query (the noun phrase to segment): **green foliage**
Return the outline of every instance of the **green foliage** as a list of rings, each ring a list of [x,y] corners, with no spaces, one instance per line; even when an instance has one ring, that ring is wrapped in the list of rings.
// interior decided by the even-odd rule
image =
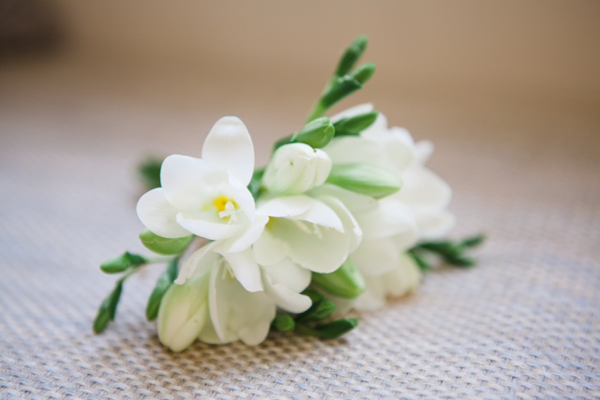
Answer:
[[[357,193],[364,194],[379,199],[397,192],[402,187],[402,182],[398,175],[387,169],[374,164],[360,163],[351,163],[347,164],[338,164],[333,166],[326,182]]]
[[[312,282],[325,292],[337,297],[352,299],[357,297],[365,291],[366,285],[364,278],[353,263],[348,259],[342,266],[332,273],[326,274],[312,273]]]
[[[430,264],[423,259],[423,254],[429,253],[435,255],[449,265],[459,268],[469,268],[476,265],[476,260],[467,255],[467,251],[484,243],[486,235],[480,234],[475,236],[455,241],[448,240],[442,241],[429,241],[420,243],[410,250],[409,252],[415,261],[423,271],[428,271],[432,269]]]
[[[335,132],[335,136],[355,136],[360,134],[364,130],[371,126],[375,121],[380,113],[376,112],[377,111],[368,113],[349,118],[345,118],[339,121],[334,124]]]
[[[120,273],[125,271],[131,267],[135,267],[139,266],[148,262],[146,258],[140,255],[125,252],[124,254],[118,257],[110,259],[106,261],[100,265],[100,269],[104,272],[108,274]]]
[[[193,239],[195,237],[192,235],[186,237],[173,239],[161,237],[146,229],[139,236],[140,239],[143,245],[150,250],[156,253],[166,255],[173,255],[178,254],[185,250]]]
[[[179,258],[177,257],[172,260],[166,270],[160,276],[150,296],[146,309],[146,316],[148,321],[151,321],[157,318],[161,302],[165,294],[173,283],[177,276],[178,270],[178,264]]]
[[[117,307],[120,299],[123,287],[123,278],[117,281],[114,289],[109,295],[101,304],[99,308],[98,312],[93,324],[93,329],[96,334],[100,333],[104,331],[107,327],[109,323],[115,319]]]
[[[292,142],[298,142],[307,144],[314,148],[321,148],[327,145],[333,137],[335,133],[335,129],[329,118],[325,117],[320,117],[308,123],[299,131],[293,134],[290,140]]]
[[[138,168],[138,172],[143,184],[147,187],[148,190],[159,187],[161,186],[160,177],[160,173],[161,167],[163,160],[157,157],[150,157],[141,163]]]

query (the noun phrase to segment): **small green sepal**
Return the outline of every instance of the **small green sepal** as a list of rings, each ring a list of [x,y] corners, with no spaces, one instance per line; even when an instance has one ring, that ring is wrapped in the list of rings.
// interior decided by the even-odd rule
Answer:
[[[181,238],[172,239],[159,236],[147,229],[138,234],[143,245],[150,250],[156,253],[164,255],[173,255],[178,254],[185,250],[194,237],[193,235]]]
[[[160,276],[149,298],[146,310],[146,316],[148,321],[151,321],[157,318],[161,302],[165,294],[176,278],[178,273],[178,264],[179,258],[175,257],[170,263],[166,270]]]
[[[94,332],[98,334],[104,331],[107,327],[109,323],[115,319],[117,307],[121,296],[123,285],[123,281],[121,278],[116,284],[114,289],[109,295],[101,304],[98,311],[97,315],[94,321],[93,328]]]
[[[364,64],[360,66],[349,75],[362,85],[363,85],[372,77],[376,70],[375,64],[369,62]]]
[[[387,169],[373,164],[363,163],[350,163],[348,164],[342,164],[334,165],[327,180],[327,182],[357,193],[364,194],[379,199],[397,192],[402,187],[402,181],[398,175]]]
[[[349,118],[345,118],[339,121],[334,124],[335,132],[335,136],[355,136],[360,134],[364,130],[371,126],[375,121],[380,113],[375,111],[369,113],[363,114],[353,117]]]
[[[127,252],[126,252],[121,256],[110,259],[106,261],[100,265],[100,269],[107,274],[111,274],[123,272],[130,267],[134,267],[139,266],[148,262],[148,261],[145,257]]]
[[[357,297],[365,291],[366,285],[364,278],[353,263],[348,259],[342,266],[332,273],[326,274],[312,273],[312,281],[324,291],[334,296],[348,299],[352,299]]]
[[[272,326],[279,332],[287,332],[292,331],[296,328],[296,324],[294,319],[290,315],[282,313],[278,313],[272,322]]]
[[[360,35],[354,40],[350,46],[346,49],[341,58],[337,67],[335,74],[337,76],[342,76],[348,74],[350,71],[358,61],[364,52],[367,46],[368,42],[368,37],[364,35]]]
[[[298,142],[307,144],[314,148],[321,148],[327,145],[333,137],[335,133],[335,129],[329,118],[325,117],[321,117],[313,120],[305,125],[301,130],[293,134],[290,140],[292,142]]]

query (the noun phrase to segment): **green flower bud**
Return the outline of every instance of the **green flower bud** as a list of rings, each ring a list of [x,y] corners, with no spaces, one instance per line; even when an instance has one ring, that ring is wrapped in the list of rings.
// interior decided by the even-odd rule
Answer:
[[[332,273],[326,274],[313,273],[312,276],[313,282],[319,286],[325,292],[335,296],[348,299],[352,299],[357,297],[365,291],[366,285],[364,278],[353,263],[348,259],[342,266]]]
[[[375,64],[371,63],[365,63],[352,72],[350,76],[363,85],[372,77],[375,72],[376,68]]]
[[[375,111],[369,113],[363,114],[353,117],[349,118],[345,118],[339,121],[334,124],[335,132],[335,136],[355,136],[372,125],[378,117],[379,113]]]
[[[134,266],[138,266],[147,263],[147,260],[142,256],[126,252],[124,254],[118,257],[110,259],[101,264],[100,268],[104,272],[108,274],[118,273],[123,272],[130,267]]]
[[[368,37],[364,35],[359,35],[353,42],[345,51],[341,58],[335,73],[335,75],[340,76],[346,75],[354,66],[360,58],[364,52],[367,46],[368,41]]]
[[[165,294],[160,305],[158,316],[158,335],[162,344],[175,352],[182,351],[192,344],[198,337],[204,327],[208,317],[208,286],[209,274],[194,276],[181,285],[172,284]]]
[[[292,135],[291,142],[296,142],[305,143],[314,148],[321,148],[326,146],[334,136],[335,129],[328,117],[322,117],[312,121],[307,124],[299,131]]]
[[[154,252],[159,254],[168,255],[179,254],[187,247],[192,240],[194,236],[192,235],[186,237],[173,239],[161,237],[146,229],[138,236],[145,247]]]
[[[329,175],[327,182],[357,193],[368,195],[377,199],[385,197],[399,191],[402,185],[402,181],[398,175],[387,169],[373,164],[361,163],[352,163],[348,164],[339,164],[333,166]]]

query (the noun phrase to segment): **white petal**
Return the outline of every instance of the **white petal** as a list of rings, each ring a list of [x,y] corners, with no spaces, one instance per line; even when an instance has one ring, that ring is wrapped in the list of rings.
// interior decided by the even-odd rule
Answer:
[[[212,251],[215,246],[216,242],[212,242],[205,245],[190,255],[182,266],[178,276],[174,283],[178,285],[184,284],[186,280],[190,278],[195,274],[202,274],[214,267],[219,255],[213,252]]]
[[[324,273],[330,273],[336,270],[346,259],[348,254],[350,238],[347,233],[342,233],[330,228],[325,228],[312,225],[312,227],[302,226],[303,222],[290,220],[281,218],[277,218],[270,222],[267,228],[270,232],[269,233],[283,242],[285,246],[284,250],[290,259],[303,267],[315,272]]]
[[[407,169],[415,160],[415,147],[413,138],[407,130],[403,128],[394,127],[387,131],[376,131],[372,130],[366,131],[360,136],[367,138],[384,146],[386,155],[387,156],[382,165],[397,173],[401,173]]]
[[[200,208],[207,201],[210,194],[206,187],[211,186],[220,181],[226,181],[227,175],[211,166],[203,160],[191,157],[179,155],[171,155],[164,160],[161,169],[161,184],[166,196],[170,203],[180,210],[195,210]]]
[[[396,298],[408,294],[418,287],[422,276],[422,274],[419,268],[413,259],[405,253],[401,257],[399,267],[388,273],[383,276],[383,279],[385,283],[385,293]]]
[[[277,306],[289,312],[296,313],[300,313],[305,311],[310,307],[312,303],[309,297],[296,292],[281,284],[274,284],[268,274],[263,274],[263,283],[265,288],[265,292],[270,296]]]
[[[249,248],[243,251],[235,253],[226,253],[222,255],[227,261],[231,267],[234,273],[236,278],[245,289],[250,292],[255,292],[263,290],[261,279],[260,269],[253,257],[252,250]]]
[[[455,216],[445,210],[435,210],[431,212],[420,211],[416,212],[417,222],[419,229],[420,239],[427,240],[431,240],[438,239],[446,235],[455,225]]]
[[[386,198],[379,201],[379,207],[369,212],[357,215],[356,218],[363,232],[364,237],[369,239],[378,238],[389,237],[394,235],[407,233],[411,232],[417,236],[417,226],[413,214],[409,208],[397,200],[390,198]]]
[[[259,205],[257,212],[258,213],[272,217],[294,217],[300,215],[310,208],[313,204],[313,199],[303,195],[299,195],[295,196],[278,197],[267,201]]]
[[[177,222],[184,228],[196,235],[211,240],[219,240],[226,239],[241,231],[240,225],[214,222],[210,222],[202,219],[202,215],[196,216],[192,214],[178,213],[176,218]]]
[[[351,254],[351,259],[360,271],[365,277],[370,276],[380,276],[398,267],[400,260],[401,251],[396,245],[395,241],[391,238],[378,239],[364,240],[356,251]]]
[[[190,232],[180,226],[176,220],[177,211],[168,201],[162,188],[156,188],[144,194],[139,200],[137,204],[137,213],[140,220],[149,230],[158,235],[167,238],[177,238],[189,236]]]
[[[360,311],[374,311],[384,307],[386,300],[385,289],[385,285],[381,277],[365,277],[367,287],[364,293],[357,298],[354,307]]]
[[[324,196],[319,198],[332,209],[339,217],[343,225],[343,231],[350,235],[349,250],[347,250],[351,253],[358,247],[362,239],[362,230],[354,217],[341,201],[334,197],[328,196]]]
[[[256,261],[263,266],[269,266],[277,263],[283,260],[287,256],[283,250],[283,245],[279,239],[275,238],[265,229],[260,237],[253,245],[253,249]]]
[[[252,141],[248,131],[246,127],[240,119],[236,117],[223,117],[213,126],[203,145],[202,154],[202,158],[208,162],[220,168],[231,172],[245,187],[250,182],[254,168],[254,151]]]
[[[434,146],[432,142],[424,140],[416,143],[415,146],[416,159],[419,164],[424,165],[428,160],[431,156],[434,150]]]
[[[378,207],[378,201],[372,197],[347,190],[335,185],[326,184],[310,191],[310,195],[317,198],[324,196],[331,196],[340,200],[351,213],[355,215],[372,210]]]
[[[385,159],[385,150],[384,146],[369,139],[361,137],[353,137],[347,136],[332,140],[323,150],[329,155],[334,164],[361,163],[369,163],[379,165],[380,161]]]
[[[450,202],[452,193],[449,185],[431,171],[424,167],[417,165],[401,176],[404,182],[402,189],[392,196],[395,198],[412,207],[428,207],[445,208]]]
[[[216,250],[222,253],[235,253],[246,249],[256,242],[262,234],[265,226],[269,219],[267,216],[259,215],[256,218],[254,223],[248,226],[246,230],[240,232],[239,234],[219,242],[218,246]]]
[[[336,230],[339,232],[344,232],[343,224],[339,216],[328,206],[322,202],[311,198],[312,202],[311,207],[302,214],[297,216],[293,219],[304,221],[319,225],[323,227],[331,228]]]
[[[312,277],[310,271],[299,266],[297,264],[286,258],[276,264],[262,267],[263,273],[269,275],[273,284],[280,284],[285,286],[291,290],[298,293],[302,291],[308,287]]]
[[[209,315],[216,335],[221,343],[227,343],[236,339],[226,328],[226,324],[229,317],[229,309],[227,301],[228,296],[227,287],[223,284],[223,280],[222,276],[224,272],[224,266],[216,266],[210,271],[209,290]]]

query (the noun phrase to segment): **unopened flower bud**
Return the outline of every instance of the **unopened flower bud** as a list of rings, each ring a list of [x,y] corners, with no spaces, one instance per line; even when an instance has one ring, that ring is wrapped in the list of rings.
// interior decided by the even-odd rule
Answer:
[[[263,179],[263,184],[266,189],[274,193],[283,194],[300,194],[323,184],[327,178],[331,169],[332,163],[328,155],[323,151],[319,149],[314,149],[309,145],[301,143],[292,143],[283,146],[276,150],[271,161],[267,167]]]
[[[204,274],[199,276],[194,276],[181,285],[174,284],[169,288],[161,302],[158,318],[158,335],[162,344],[175,352],[181,351],[187,348],[197,339],[205,325],[208,315],[208,274]]]

